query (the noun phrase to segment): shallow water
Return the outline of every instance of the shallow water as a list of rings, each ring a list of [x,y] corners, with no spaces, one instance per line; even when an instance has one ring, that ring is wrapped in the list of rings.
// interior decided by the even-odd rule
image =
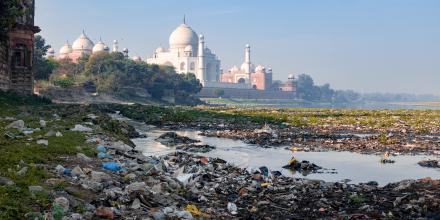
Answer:
[[[217,148],[207,153],[201,154],[210,157],[218,157],[223,159],[234,165],[251,170],[256,169],[261,166],[266,166],[270,169],[279,171],[286,176],[316,179],[333,182],[350,179],[352,183],[358,183],[372,181],[376,181],[381,185],[406,179],[417,179],[426,177],[430,177],[436,179],[440,179],[440,169],[422,167],[417,164],[420,160],[429,159],[439,159],[439,156],[408,155],[390,157],[396,162],[391,164],[384,164],[380,163],[381,156],[375,155],[370,155],[348,152],[337,152],[333,151],[325,152],[292,152],[283,147],[269,148],[263,148],[253,145],[247,144],[242,141],[223,138],[200,136],[198,131],[186,130],[188,131],[174,131],[180,135],[186,136],[192,139],[200,140],[202,144],[208,144]],[[142,133],[146,133],[148,137],[144,138],[132,139],[138,149],[148,156],[153,155],[157,156],[175,152],[175,149],[163,145],[154,140],[166,131],[162,130],[125,118],[114,116],[121,120],[124,120],[135,126],[138,131]],[[334,169],[338,173],[334,174],[328,172],[312,174],[305,176],[299,173],[293,173],[290,171],[282,168],[293,155],[299,160],[307,160],[320,166],[327,169]]]
[[[281,147],[273,148],[263,148],[253,145],[247,144],[239,140],[234,140],[222,138],[200,136],[197,131],[176,131],[179,135],[186,136],[193,139],[200,140],[202,144],[207,144],[217,147],[210,152],[201,154],[210,157],[218,157],[223,159],[234,165],[251,170],[256,169],[261,166],[266,166],[270,169],[279,171],[286,176],[307,178],[310,179],[317,179],[334,182],[346,179],[350,179],[352,183],[356,183],[372,181],[376,181],[381,185],[406,179],[417,179],[427,177],[440,178],[440,169],[425,168],[418,165],[417,162],[424,159],[433,158],[435,156],[410,155],[390,157],[396,162],[392,164],[383,164],[379,162],[381,157],[377,155],[370,155],[348,152],[337,152],[333,151],[327,152],[292,152]],[[140,150],[146,155],[164,155],[175,151],[175,149],[167,147],[153,140],[166,131],[160,130],[152,130],[147,132],[148,138],[142,138],[133,140]],[[299,160],[307,160],[327,169],[335,169],[336,174],[327,172],[312,174],[305,176],[299,173],[294,173],[288,170],[282,168],[293,155]]]

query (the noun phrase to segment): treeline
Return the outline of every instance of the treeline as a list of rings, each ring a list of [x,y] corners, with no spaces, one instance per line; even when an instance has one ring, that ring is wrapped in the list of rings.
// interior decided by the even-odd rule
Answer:
[[[75,63],[68,59],[62,60],[46,59],[44,55],[49,47],[45,43],[43,38],[36,36],[34,64],[35,68],[35,79],[38,80],[38,86],[43,90],[55,86],[67,88],[74,86],[83,86],[88,92],[100,92],[126,95],[121,92],[128,91],[127,88],[131,89],[147,91],[153,99],[159,100],[168,95],[172,94],[177,103],[186,104],[195,104],[200,101],[193,96],[201,90],[202,86],[194,74],[176,74],[174,68],[166,66],[150,65],[142,61],[134,61],[126,57],[121,53],[101,53],[90,56],[84,56]]]
[[[332,89],[328,83],[323,85],[315,85],[312,77],[306,74],[302,74],[298,76],[296,81],[298,98],[309,101],[339,103],[367,102],[406,102],[429,101],[438,101],[440,97],[432,95],[419,95],[403,93],[367,93],[363,94],[350,90],[338,90]]]

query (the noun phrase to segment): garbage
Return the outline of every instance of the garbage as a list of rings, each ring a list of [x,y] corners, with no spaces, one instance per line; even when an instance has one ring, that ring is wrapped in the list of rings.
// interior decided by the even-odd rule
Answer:
[[[80,176],[84,175],[84,173],[82,169],[78,166],[76,166],[76,168],[75,166],[73,170],[72,168],[71,175],[74,176]]]
[[[14,181],[11,180],[11,179],[4,177],[0,177],[0,186],[10,186],[15,185]]]
[[[106,153],[107,152],[107,148],[101,145],[98,145],[96,148],[97,151],[99,152]]]
[[[92,162],[93,160],[93,159],[89,157],[82,153],[77,153],[77,158],[84,162]]]
[[[57,165],[55,169],[56,170],[58,174],[63,174],[63,173],[65,169],[62,165]]]
[[[89,132],[93,131],[93,129],[79,124],[76,124],[74,128],[71,129],[71,131],[87,132]]]
[[[121,171],[122,168],[121,165],[115,162],[106,162],[102,164],[102,165],[104,169],[116,172]]]
[[[67,168],[66,167],[63,171],[63,174],[69,176],[71,176],[72,172],[72,170]]]
[[[112,159],[113,157],[109,154],[103,152],[99,152],[97,156],[99,159],[107,159],[105,158],[109,159]]]
[[[238,214],[237,209],[237,207],[235,203],[229,202],[228,201],[227,207],[228,211],[233,215],[237,215]]]

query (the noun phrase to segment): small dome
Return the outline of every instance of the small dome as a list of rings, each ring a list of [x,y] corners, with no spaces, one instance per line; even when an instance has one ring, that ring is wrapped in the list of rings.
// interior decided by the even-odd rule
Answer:
[[[109,52],[110,50],[110,49],[106,44],[104,47],[104,51]]]
[[[92,50],[94,46],[94,43],[86,36],[84,32],[83,32],[78,39],[76,39],[72,45],[72,49],[75,50]]]
[[[289,74],[288,77],[289,80],[294,80],[294,75],[293,74]]]
[[[100,40],[99,42],[95,44],[95,47],[94,45],[92,52],[93,50],[93,53],[101,52],[106,51],[106,45]],[[108,47],[107,48],[108,50]]]
[[[193,51],[193,47],[191,45],[187,45],[184,50],[186,52],[192,52]]]
[[[126,48],[124,48],[123,51],[124,53],[128,53],[130,51]]]
[[[239,69],[238,67],[234,65],[230,70],[231,72],[235,72],[240,70]]]
[[[260,71],[264,72],[265,71],[265,67],[261,66],[263,65],[259,65],[255,68],[255,72],[259,72]]]
[[[241,65],[240,69],[244,71],[245,71],[247,67],[247,63],[245,62]],[[253,64],[250,65],[250,70],[249,71],[250,73],[254,72],[255,68],[255,65]]]
[[[158,47],[155,51],[155,53],[161,53],[165,52],[165,49],[162,47]]]
[[[66,55],[71,53],[72,52],[72,48],[69,43],[66,42],[62,48],[60,49],[59,53],[62,55]]]
[[[178,48],[184,48],[188,45],[192,45],[194,48],[197,44],[199,39],[198,36],[195,31],[191,29],[188,25],[184,24],[182,24],[174,30],[170,36],[169,41],[170,47],[171,49]]]
[[[138,62],[142,61],[142,58],[139,56],[134,56],[133,55],[132,60]]]

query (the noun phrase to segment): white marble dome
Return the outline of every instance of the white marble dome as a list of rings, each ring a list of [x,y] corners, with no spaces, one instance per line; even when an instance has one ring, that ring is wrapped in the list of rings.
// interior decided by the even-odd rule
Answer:
[[[170,47],[171,49],[178,48],[184,48],[188,45],[192,45],[194,47],[197,45],[198,41],[198,34],[187,25],[186,24],[182,24],[174,30],[170,36],[169,41]]]
[[[138,62],[142,61],[142,58],[139,56],[134,56],[133,55],[132,60]]]
[[[94,46],[94,43],[84,34],[86,33],[82,33],[78,39],[76,39],[72,45],[72,49],[75,50],[92,50]]]
[[[165,49],[162,47],[158,47],[155,51],[155,53],[161,53],[165,52]]]
[[[71,53],[72,52],[72,48],[69,43],[66,42],[61,48],[59,52],[61,55],[66,55]]]
[[[186,52],[192,52],[193,51],[193,47],[191,45],[187,45],[184,50]]]
[[[93,53],[101,52],[106,51],[106,45],[100,40],[99,42],[95,44],[95,47],[94,45],[92,52],[93,50]]]

